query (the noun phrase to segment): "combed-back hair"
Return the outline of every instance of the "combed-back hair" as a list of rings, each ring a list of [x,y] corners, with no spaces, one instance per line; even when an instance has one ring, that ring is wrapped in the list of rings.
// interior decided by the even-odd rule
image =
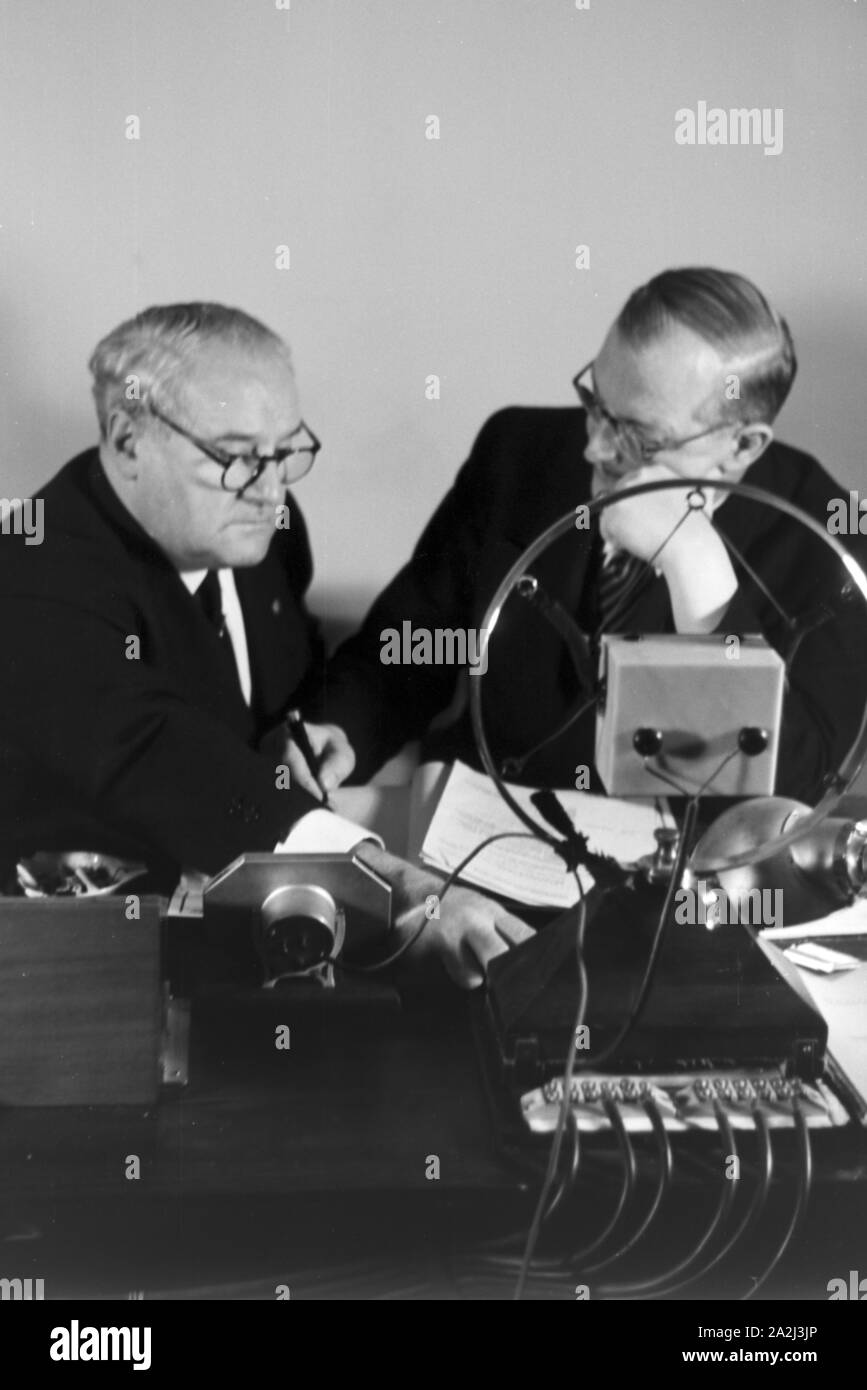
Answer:
[[[738,396],[727,392],[722,403],[725,415],[749,423],[772,423],[786,400],[798,369],[793,339],[785,319],[775,311],[755,285],[741,275],[704,266],[666,270],[635,290],[629,297],[616,322],[621,336],[636,347],[658,339],[675,323],[687,327],[717,349],[726,364],[726,373],[737,378]]]

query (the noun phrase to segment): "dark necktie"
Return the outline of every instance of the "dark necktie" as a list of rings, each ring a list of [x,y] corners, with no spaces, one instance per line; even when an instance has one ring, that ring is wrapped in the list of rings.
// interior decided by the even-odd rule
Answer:
[[[618,627],[621,619],[628,613],[632,606],[632,599],[624,601],[628,593],[633,592],[635,596],[643,587],[650,573],[649,568],[645,562],[625,550],[615,552],[602,566],[599,574],[598,587],[600,628],[606,632]]]
[[[225,637],[226,631],[225,617],[223,612],[221,591],[217,572],[212,570],[207,572],[206,577],[194,593],[207,619],[216,630],[221,638]]]
[[[209,571],[194,595],[205,616],[216,632],[219,639],[222,653],[224,673],[229,687],[242,694],[234,647],[227,627],[222,605],[222,597],[217,571]]]

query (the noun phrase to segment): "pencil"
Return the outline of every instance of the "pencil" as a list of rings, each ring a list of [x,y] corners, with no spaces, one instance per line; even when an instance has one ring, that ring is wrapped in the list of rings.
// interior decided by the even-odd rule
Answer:
[[[284,723],[286,730],[290,738],[297,744],[320,793],[323,805],[329,809],[333,809],[327,791],[323,785],[318,772],[318,760],[313,750],[307,730],[299,709],[292,709],[286,712]]]

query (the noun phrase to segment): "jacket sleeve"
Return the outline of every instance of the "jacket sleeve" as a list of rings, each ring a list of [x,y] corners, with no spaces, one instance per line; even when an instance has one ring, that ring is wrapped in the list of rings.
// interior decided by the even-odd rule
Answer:
[[[403,652],[405,631],[466,628],[471,621],[479,556],[492,526],[491,503],[502,506],[505,500],[493,485],[491,471],[513,410],[505,410],[487,420],[454,483],[427,524],[409,560],[373,603],[359,632],[342,644],[328,665],[324,692],[311,707],[311,717],[327,719],[342,725],[354,746],[357,760],[355,780],[366,780],[408,740],[422,736],[436,715],[447,708],[454,693],[457,674],[455,666],[391,663],[381,660],[388,633],[396,633]]]
[[[212,873],[245,850],[271,850],[300,816],[317,807],[315,800],[299,789],[280,787],[275,762],[250,748],[229,726],[186,701],[165,674],[128,655],[128,635],[136,629],[120,603],[92,612],[74,600],[20,595],[9,612],[9,656],[2,679],[2,705],[30,766],[48,787],[63,787],[63,799],[99,808],[100,818],[113,817],[117,828],[178,863]]]

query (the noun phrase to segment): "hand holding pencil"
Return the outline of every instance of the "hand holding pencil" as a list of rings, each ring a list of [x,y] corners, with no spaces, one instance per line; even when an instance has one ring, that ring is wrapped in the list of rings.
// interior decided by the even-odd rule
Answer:
[[[339,786],[351,773],[355,765],[355,754],[342,729],[335,725],[306,723],[297,709],[287,711],[284,721],[287,738],[286,758],[293,784],[307,791],[329,808],[329,793]]]

